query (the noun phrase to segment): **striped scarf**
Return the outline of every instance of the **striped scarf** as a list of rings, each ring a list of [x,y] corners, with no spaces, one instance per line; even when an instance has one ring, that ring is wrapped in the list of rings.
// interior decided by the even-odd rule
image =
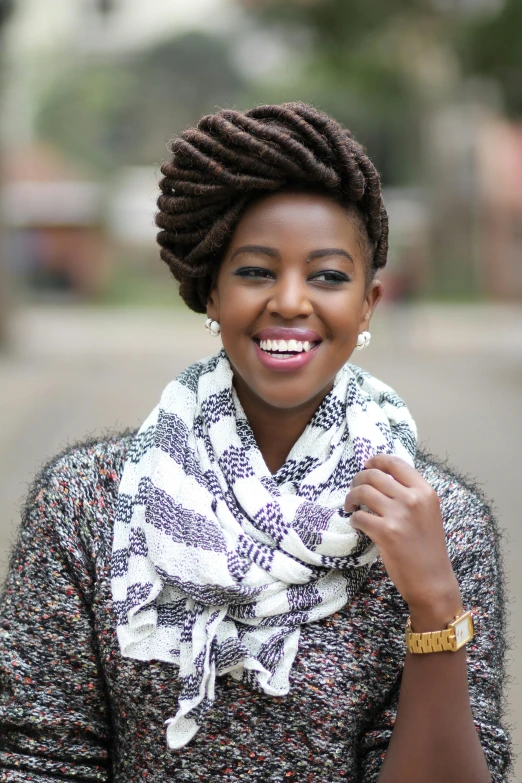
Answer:
[[[232,368],[223,349],[215,356],[192,365],[166,387],[160,400],[139,431],[124,466],[115,521],[112,561],[112,590],[121,655],[142,661],[161,660],[179,666],[180,693],[175,715],[166,720],[168,747],[181,748],[196,734],[214,700],[216,677],[226,674],[277,697],[289,692],[289,673],[297,653],[301,624],[317,621],[338,611],[354,597],[379,552],[365,535],[351,527],[342,506],[351,481],[370,457],[378,453],[395,454],[412,464],[416,446],[416,427],[405,404],[390,388],[352,364],[345,365],[281,468],[273,475],[269,473],[233,386]]]

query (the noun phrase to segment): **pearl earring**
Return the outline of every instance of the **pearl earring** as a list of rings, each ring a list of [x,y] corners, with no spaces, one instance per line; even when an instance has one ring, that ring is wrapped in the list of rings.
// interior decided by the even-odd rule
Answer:
[[[208,318],[205,323],[205,327],[209,333],[213,336],[217,337],[220,333],[221,330],[218,322],[210,318]]]
[[[362,350],[369,345],[371,339],[371,335],[369,331],[364,331],[359,334],[357,339],[356,350]]]

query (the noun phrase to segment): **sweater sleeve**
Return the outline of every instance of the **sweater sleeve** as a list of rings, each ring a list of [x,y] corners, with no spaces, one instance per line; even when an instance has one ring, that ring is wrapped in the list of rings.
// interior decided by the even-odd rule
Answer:
[[[461,589],[464,608],[472,610],[475,626],[475,638],[467,645],[468,657],[468,683],[472,713],[493,783],[507,783],[512,762],[510,737],[502,721],[503,691],[505,672],[506,631],[504,605],[504,582],[498,525],[490,509],[480,494],[460,481],[455,476],[446,474],[441,480],[429,469],[425,477],[438,492],[446,531],[448,551]],[[369,783],[377,780],[391,736],[396,715],[400,690],[401,668],[398,673],[396,685],[390,692],[387,702],[362,737],[360,747],[362,764],[360,780]]]
[[[86,520],[93,507],[76,489],[82,485],[81,467],[66,456],[45,469],[38,480],[26,508],[3,593],[0,614],[0,781],[42,783],[61,781],[109,781],[109,713],[98,659],[91,607],[93,583],[92,557],[88,554]],[[72,481],[76,484],[74,491],[70,489]]]

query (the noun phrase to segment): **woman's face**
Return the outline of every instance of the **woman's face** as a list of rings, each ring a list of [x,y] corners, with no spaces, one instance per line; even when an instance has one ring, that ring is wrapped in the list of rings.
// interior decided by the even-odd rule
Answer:
[[[381,294],[381,284],[375,280],[367,286],[365,259],[358,231],[342,206],[321,194],[280,192],[256,202],[249,207],[235,229],[208,302],[208,315],[220,323],[222,341],[234,371],[235,386],[242,404],[259,404],[280,409],[296,409],[320,402],[331,388],[336,374],[353,352],[359,333],[368,328],[370,317]]]

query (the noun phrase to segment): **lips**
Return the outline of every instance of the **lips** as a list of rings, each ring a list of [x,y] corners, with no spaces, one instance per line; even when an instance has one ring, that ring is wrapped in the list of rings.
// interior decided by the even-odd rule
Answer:
[[[257,332],[253,339],[257,356],[263,366],[275,371],[291,371],[299,369],[307,364],[312,360],[319,345],[322,341],[320,335],[312,330],[293,328],[270,327]]]
[[[320,346],[316,345],[308,351],[299,353],[279,355],[276,353],[269,353],[261,349],[260,345],[254,340],[255,352],[261,364],[268,369],[280,372],[285,372],[294,371],[300,369],[312,361],[319,347]]]

